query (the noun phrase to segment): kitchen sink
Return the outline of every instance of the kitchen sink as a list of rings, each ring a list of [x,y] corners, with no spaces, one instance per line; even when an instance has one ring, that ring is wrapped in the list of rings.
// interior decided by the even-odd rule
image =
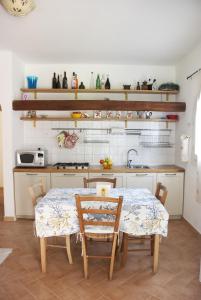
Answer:
[[[127,168],[129,168],[136,169],[134,168],[141,169],[147,169],[151,168],[147,165],[132,165]]]

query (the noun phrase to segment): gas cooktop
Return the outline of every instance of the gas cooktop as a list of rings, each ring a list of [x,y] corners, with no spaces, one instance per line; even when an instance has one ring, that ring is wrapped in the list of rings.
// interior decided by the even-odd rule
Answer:
[[[59,162],[53,165],[53,167],[56,167],[58,169],[87,169],[89,168],[89,164],[88,162],[72,163],[61,163]]]

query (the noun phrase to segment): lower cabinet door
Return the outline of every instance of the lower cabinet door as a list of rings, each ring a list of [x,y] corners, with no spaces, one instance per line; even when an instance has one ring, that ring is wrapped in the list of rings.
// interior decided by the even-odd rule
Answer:
[[[170,216],[175,218],[180,217],[182,216],[183,212],[183,192],[184,178],[184,174],[182,173],[165,173],[161,174],[157,174],[157,182],[161,182],[164,186],[165,185],[168,191],[168,194],[165,206]]]
[[[152,193],[155,193],[156,181],[156,174],[154,173],[132,173],[130,174],[126,174],[126,187],[129,188],[145,188],[149,189]]]
[[[117,179],[116,183],[116,187],[123,187],[124,183],[124,174],[122,173],[90,173],[89,176],[89,178],[111,178],[111,179],[115,178]],[[96,183],[92,183],[88,186],[90,187],[93,188],[91,187],[96,187]]]
[[[54,188],[80,188],[84,187],[83,180],[84,177],[88,178],[88,173],[52,173],[51,176],[51,187]]]
[[[14,172],[15,200],[15,205],[16,217],[19,218],[34,218],[34,208],[32,204],[31,196],[29,194],[28,187],[29,187],[34,184],[38,183],[42,180],[45,186],[47,192],[50,188],[50,174],[48,173],[23,173],[25,172],[21,173],[16,172],[15,174]]]

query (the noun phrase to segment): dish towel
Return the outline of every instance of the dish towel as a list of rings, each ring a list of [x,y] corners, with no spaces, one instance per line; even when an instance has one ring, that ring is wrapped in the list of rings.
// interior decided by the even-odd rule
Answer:
[[[184,135],[183,135],[179,138],[181,138],[181,161],[184,162],[188,162],[189,160],[189,150],[190,136]]]

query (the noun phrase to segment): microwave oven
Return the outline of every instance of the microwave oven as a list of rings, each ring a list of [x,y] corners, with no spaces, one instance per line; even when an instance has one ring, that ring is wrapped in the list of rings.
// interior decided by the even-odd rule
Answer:
[[[19,167],[46,167],[47,165],[47,151],[45,150],[41,150],[39,147],[38,150],[27,150],[29,151],[23,150],[17,150],[16,153],[16,166]]]

